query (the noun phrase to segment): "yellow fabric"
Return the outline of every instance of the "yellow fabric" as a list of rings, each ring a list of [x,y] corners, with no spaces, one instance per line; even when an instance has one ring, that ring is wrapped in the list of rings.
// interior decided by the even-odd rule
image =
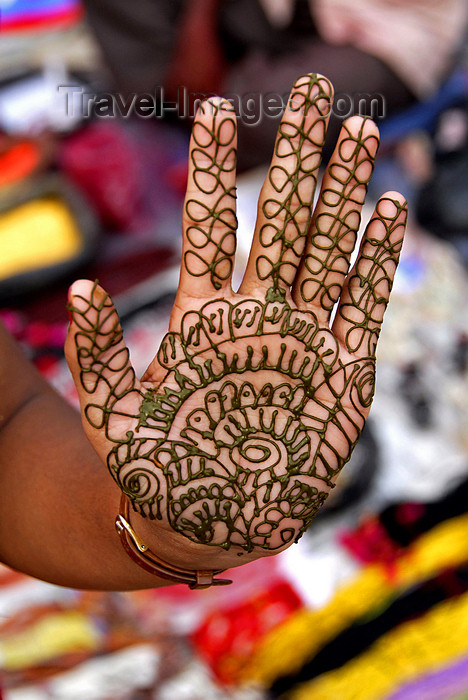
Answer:
[[[395,690],[401,685],[442,666],[447,662],[465,654],[468,649],[468,593],[458,598],[445,601],[431,610],[422,618],[405,623],[390,632],[375,643],[370,650],[349,662],[343,667],[325,674],[301,686],[289,695],[291,700],[379,700]]]
[[[80,612],[71,611],[63,613],[51,615],[39,621],[30,628],[20,633],[8,637],[0,642],[0,667],[10,671],[22,669],[49,660],[66,653],[81,651],[94,651],[98,645],[98,636],[89,618]]]
[[[78,253],[82,246],[78,228],[67,206],[57,198],[50,197],[28,202],[0,215],[0,280],[38,268],[56,264],[71,259]]]
[[[389,596],[398,594],[410,586],[433,576],[442,569],[468,560],[468,514],[444,522],[420,537],[395,564],[395,573],[390,580],[385,564],[376,564],[367,567],[352,581],[338,590],[328,605],[321,609],[300,611],[292,616],[282,625],[271,632],[252,656],[250,663],[246,664],[243,674],[244,680],[253,680],[269,685],[279,676],[296,671],[323,646],[358,618],[375,607],[383,605]]]

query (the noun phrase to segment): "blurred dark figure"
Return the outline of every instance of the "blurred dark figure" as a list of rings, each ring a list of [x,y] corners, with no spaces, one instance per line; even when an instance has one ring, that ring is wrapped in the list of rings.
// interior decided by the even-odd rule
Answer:
[[[178,100],[180,85],[190,93],[252,94],[251,103],[243,103],[249,113],[240,123],[242,168],[253,167],[269,158],[279,118],[265,117],[260,96],[270,93],[284,95],[300,73],[321,72],[331,80],[337,94],[346,96],[340,113],[333,118],[329,138],[334,142],[341,117],[346,117],[346,106],[359,100],[359,113],[366,113],[366,104],[376,95],[383,96],[386,115],[400,110],[433,92],[451,69],[451,61],[462,38],[468,6],[464,0],[132,0],[85,0],[90,22],[95,31],[115,81],[115,88],[121,92],[154,93],[158,86],[163,88],[163,98],[168,102]]]
[[[416,203],[416,214],[420,223],[434,234],[450,242],[454,245],[468,270],[468,100],[461,104],[455,105],[441,114],[432,139],[432,172],[420,189]]]

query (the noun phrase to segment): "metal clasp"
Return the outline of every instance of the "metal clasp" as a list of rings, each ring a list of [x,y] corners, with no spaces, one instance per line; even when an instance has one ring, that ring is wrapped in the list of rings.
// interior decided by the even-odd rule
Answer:
[[[116,518],[115,524],[117,532],[120,534],[124,528],[128,532],[138,550],[143,553],[148,550],[148,546],[140,539],[131,526],[123,516],[120,513]]]

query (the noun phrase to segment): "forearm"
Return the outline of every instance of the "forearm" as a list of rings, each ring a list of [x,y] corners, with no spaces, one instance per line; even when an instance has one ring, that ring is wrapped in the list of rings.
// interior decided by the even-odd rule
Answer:
[[[118,510],[120,493],[84,435],[79,416],[64,400],[53,391],[31,365],[5,331],[0,326],[0,559],[9,566],[41,579],[71,587],[121,590],[135,588],[154,587],[167,584],[146,573],[130,560],[122,548],[114,528],[114,518]]]

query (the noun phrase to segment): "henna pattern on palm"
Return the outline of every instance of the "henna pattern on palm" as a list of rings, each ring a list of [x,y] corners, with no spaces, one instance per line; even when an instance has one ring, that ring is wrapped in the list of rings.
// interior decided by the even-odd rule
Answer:
[[[235,122],[228,106],[221,101],[213,103],[194,124],[188,192],[185,208],[185,234],[181,282],[168,333],[142,381],[138,380],[130,364],[116,312],[109,297],[95,284],[88,295],[73,297],[74,345],[83,413],[92,431],[99,433],[110,472],[138,512],[150,518],[166,520],[175,531],[198,543],[246,551],[275,551],[296,540],[305,531],[333,485],[359,437],[374,395],[375,349],[399,254],[405,221],[405,207],[401,198],[383,197],[368,226],[355,267],[348,273],[350,255],[355,245],[361,210],[377,145],[376,130],[364,120],[344,127],[336,152],[328,168],[313,216],[312,204],[331,97],[331,86],[322,76],[303,76],[297,81],[276,142],[275,153],[260,200],[258,225],[243,288],[234,294],[229,286],[235,245]],[[330,329],[330,312],[339,300],[336,317]]]

